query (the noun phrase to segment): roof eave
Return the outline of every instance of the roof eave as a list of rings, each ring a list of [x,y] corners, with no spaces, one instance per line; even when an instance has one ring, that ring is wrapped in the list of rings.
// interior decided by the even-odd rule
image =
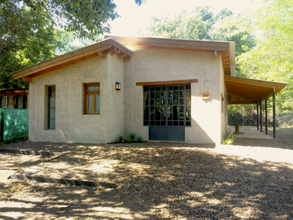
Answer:
[[[111,52],[113,48],[116,48],[120,53],[124,54],[123,58],[130,58],[133,52],[114,39],[110,38],[103,41],[88,46],[59,56],[45,61],[24,69],[17,71],[13,73],[13,78],[18,79],[24,79],[28,77],[42,74],[74,64],[94,57],[99,56],[105,58],[105,53]]]

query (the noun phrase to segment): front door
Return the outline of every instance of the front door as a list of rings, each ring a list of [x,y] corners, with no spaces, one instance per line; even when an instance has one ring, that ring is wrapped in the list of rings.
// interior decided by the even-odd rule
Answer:
[[[181,85],[159,86],[144,86],[144,125],[149,127],[149,140],[154,140],[185,141],[185,126],[191,126],[191,101],[190,84],[186,85]]]

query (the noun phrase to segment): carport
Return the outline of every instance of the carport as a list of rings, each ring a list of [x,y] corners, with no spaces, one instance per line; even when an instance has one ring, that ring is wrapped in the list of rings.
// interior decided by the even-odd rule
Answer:
[[[267,100],[272,96],[273,98],[273,137],[276,138],[276,114],[275,101],[276,99],[275,94],[281,91],[288,84],[284,83],[270,81],[260,80],[244,78],[232,76],[227,76],[226,74],[225,79],[226,88],[229,96],[228,104],[257,104],[257,131],[260,127],[260,131],[262,132],[263,128],[262,120],[260,120],[262,117],[262,102],[265,102],[265,134],[268,134]],[[258,113],[260,109],[260,114]]]

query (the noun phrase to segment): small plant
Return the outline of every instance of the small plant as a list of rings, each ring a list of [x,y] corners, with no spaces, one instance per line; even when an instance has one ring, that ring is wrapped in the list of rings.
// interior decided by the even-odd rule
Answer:
[[[224,144],[228,144],[229,145],[233,144],[235,140],[235,137],[232,131],[230,134],[227,132],[226,132],[224,136],[222,144],[223,143]]]
[[[117,137],[114,142],[117,143],[121,143],[126,142],[130,143],[136,140],[136,136],[138,141],[142,141],[142,137],[138,136],[133,132],[129,132],[126,128],[124,128],[121,133]]]
[[[120,135],[115,139],[115,143],[121,143],[123,141],[123,137],[124,136]]]

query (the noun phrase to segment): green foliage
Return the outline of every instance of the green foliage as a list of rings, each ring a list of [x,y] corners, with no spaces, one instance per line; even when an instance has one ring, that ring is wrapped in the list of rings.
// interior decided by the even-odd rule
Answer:
[[[115,11],[116,6],[112,0],[95,0],[91,1],[85,0],[6,0],[0,2],[0,89],[9,89],[28,88],[28,84],[20,80],[13,80],[12,73],[18,70],[52,58],[57,55],[73,50],[78,48],[68,44],[76,37],[84,39],[99,39],[99,35],[110,31],[109,26],[107,22],[118,17],[118,15]],[[140,5],[143,0],[135,0],[136,3]]]
[[[136,134],[132,132],[128,135],[127,140],[127,142],[133,142],[135,139]]]
[[[226,131],[225,135],[224,135],[222,143],[224,144],[228,144],[229,145],[233,144],[235,140],[235,136],[234,136],[233,132],[230,133]]]
[[[169,38],[195,39],[211,39],[210,32],[211,28],[214,23],[214,16],[209,7],[199,7],[189,11],[184,10],[179,14],[173,17],[168,17],[170,16],[160,18],[154,17],[149,30],[152,36],[159,36]]]
[[[123,140],[123,136],[121,135],[119,135],[115,140],[114,142],[117,143],[121,143]]]
[[[150,35],[171,38],[191,39],[206,40],[232,41],[236,42],[236,57],[243,53],[248,51],[255,46],[255,40],[251,33],[251,21],[248,15],[234,16],[232,12],[226,8],[220,11],[218,14],[214,15],[211,11],[209,7],[200,7],[187,11],[185,10],[173,17],[153,18],[152,24],[149,29]],[[239,76],[246,76],[241,70],[236,62],[236,74]]]
[[[134,139],[136,138],[136,136],[138,141],[142,141],[142,137],[138,136],[133,132],[130,132],[125,128],[124,127],[122,131],[115,140],[115,143],[121,143],[126,142],[130,143],[136,140]]]
[[[257,11],[255,16],[257,19],[254,25],[255,30],[258,30],[257,42],[257,46],[251,50],[243,54],[239,57],[237,62],[240,67],[241,71],[249,77],[267,80],[285,82],[290,84],[277,96],[277,112],[289,113],[293,113],[293,76],[292,72],[293,68],[293,59],[292,61],[293,53],[293,14],[292,10],[293,0],[264,0],[261,8]]]

